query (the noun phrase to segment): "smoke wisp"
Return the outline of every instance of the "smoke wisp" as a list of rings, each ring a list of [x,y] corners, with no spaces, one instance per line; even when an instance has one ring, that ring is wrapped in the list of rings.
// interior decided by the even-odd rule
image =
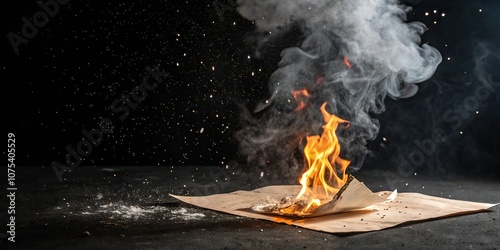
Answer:
[[[246,111],[243,116],[244,127],[235,135],[240,143],[240,152],[247,157],[248,163],[263,167],[268,166],[279,167],[278,173],[285,177],[297,177],[296,172],[303,166],[300,157],[304,136],[321,133],[321,127],[324,123],[319,108],[322,103],[327,102],[327,111],[351,122],[350,128],[339,128],[338,134],[342,148],[342,157],[352,161],[350,170],[360,169],[364,159],[368,152],[366,148],[367,141],[375,138],[379,130],[379,122],[370,116],[385,111],[384,99],[387,95],[395,99],[412,97],[419,90],[416,84],[426,80],[432,76],[442,59],[440,53],[434,48],[426,44],[421,44],[420,36],[426,29],[425,24],[418,22],[406,22],[406,13],[411,9],[395,0],[319,0],[315,1],[291,0],[287,1],[271,0],[264,1],[252,0],[238,0],[238,12],[245,18],[255,22],[257,32],[276,33],[282,32],[292,25],[299,25],[305,37],[300,46],[288,48],[282,51],[278,68],[271,76],[269,82],[270,98],[258,105],[253,115]],[[298,101],[293,97],[292,91],[307,89],[309,96],[300,96]],[[300,100],[305,104],[304,108],[298,111],[296,109]]]

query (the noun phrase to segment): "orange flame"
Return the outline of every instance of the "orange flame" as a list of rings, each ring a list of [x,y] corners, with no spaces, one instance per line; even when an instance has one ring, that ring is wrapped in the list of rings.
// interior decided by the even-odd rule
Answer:
[[[350,69],[351,67],[351,65],[347,57],[345,55],[343,59],[345,65]]]
[[[301,89],[303,90],[292,90],[292,95],[293,95],[295,99],[297,99],[301,96],[308,97],[310,96],[307,90],[305,89]]]
[[[319,206],[330,201],[330,197],[333,197],[344,184],[348,178],[345,172],[351,161],[340,158],[340,145],[337,136],[335,132],[339,124],[349,122],[325,111],[326,103],[321,106],[321,112],[326,123],[323,127],[323,132],[321,136],[317,135],[307,137],[307,142],[304,149],[304,155],[308,165],[308,169],[302,176],[299,181],[302,186],[300,193],[296,197],[297,200],[307,194],[308,198],[307,206],[302,210],[302,214],[307,214],[314,211]]]
[[[299,111],[305,108],[306,107],[306,103],[302,100],[305,98],[311,97],[306,89],[301,89],[303,90],[292,90],[292,94],[295,99],[296,101],[297,99],[298,104],[297,109],[296,107],[295,111]]]

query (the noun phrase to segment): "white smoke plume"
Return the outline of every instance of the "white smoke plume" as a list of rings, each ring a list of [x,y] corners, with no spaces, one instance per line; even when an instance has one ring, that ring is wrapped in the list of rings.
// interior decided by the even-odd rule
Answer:
[[[406,15],[410,8],[394,0],[238,0],[238,11],[242,17],[255,22],[257,31],[273,34],[286,31],[291,25],[299,25],[305,37],[299,47],[293,47],[283,50],[278,68],[271,76],[269,83],[271,97],[256,108],[257,115],[246,114],[244,128],[235,135],[240,141],[241,153],[246,156],[250,162],[260,166],[279,165],[283,175],[287,175],[286,168],[293,172],[303,164],[297,158],[303,136],[307,135],[320,134],[323,122],[318,106],[327,101],[327,111],[351,122],[351,127],[338,130],[344,157],[353,161],[350,168],[355,170],[360,168],[367,153],[366,144],[377,136],[379,129],[379,122],[369,115],[384,112],[384,100],[387,95],[395,99],[412,97],[419,90],[416,84],[430,78],[443,58],[436,49],[426,44],[421,44],[420,36],[426,29],[425,24],[418,22],[406,22]],[[308,89],[311,97],[303,98],[307,108],[296,112],[297,104],[292,95],[292,90]]]

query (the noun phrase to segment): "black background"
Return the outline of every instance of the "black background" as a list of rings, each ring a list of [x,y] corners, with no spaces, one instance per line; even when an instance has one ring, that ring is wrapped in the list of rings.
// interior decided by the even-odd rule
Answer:
[[[238,15],[233,1],[148,1],[129,2],[70,2],[60,6],[56,15],[25,44],[21,44],[17,55],[7,37],[10,32],[21,34],[23,24],[22,17],[31,17],[42,8],[34,1],[9,1],[2,5],[3,26],[2,52],[3,106],[3,134],[14,133],[16,137],[16,160],[18,165],[49,167],[54,160],[65,164],[66,146],[74,148],[83,138],[82,130],[100,129],[104,118],[111,120],[115,128],[104,133],[102,143],[92,148],[92,152],[82,160],[81,165],[101,166],[140,165],[180,166],[191,165],[224,165],[230,162],[244,163],[238,153],[234,134],[242,125],[239,118],[241,106],[251,109],[260,101],[268,97],[267,80],[279,61],[279,52],[290,45],[286,36],[274,41],[259,58],[255,54],[256,34],[252,23]],[[411,166],[412,172],[443,176],[468,175],[500,178],[500,104],[497,97],[499,88],[486,100],[482,100],[477,109],[464,111],[468,115],[459,122],[445,122],[442,115],[473,94],[479,81],[472,75],[478,44],[486,44],[489,52],[485,75],[493,82],[499,82],[498,44],[500,31],[500,4],[495,1],[430,1],[405,1],[414,8],[408,15],[408,19],[424,22],[429,28],[421,40],[437,48],[443,56],[443,61],[433,78],[421,84],[419,93],[412,98],[398,101],[386,99],[387,111],[379,116],[381,128],[378,138],[367,146],[374,152],[366,161],[364,168],[390,170],[401,175],[402,159],[407,159],[416,148],[414,141],[429,139],[436,128],[443,129],[448,137],[445,142],[437,144],[433,153],[425,156],[425,162]],[[169,74],[123,121],[110,108],[112,102],[141,83],[149,65]],[[8,158],[4,146],[3,157]]]

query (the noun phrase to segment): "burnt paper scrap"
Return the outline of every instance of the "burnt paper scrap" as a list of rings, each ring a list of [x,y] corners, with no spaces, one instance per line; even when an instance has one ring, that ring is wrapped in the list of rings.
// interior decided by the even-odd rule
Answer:
[[[284,197],[279,200],[272,200],[252,206],[253,211],[261,213],[276,214],[284,216],[299,217],[312,217],[344,212],[362,209],[373,205],[394,200],[397,196],[397,191],[392,192],[389,196],[384,197],[380,194],[375,194],[362,183],[352,176],[351,175],[346,183],[330,201],[317,207],[314,211],[306,214],[302,212],[306,205],[304,201],[300,200],[296,200],[291,196]]]

